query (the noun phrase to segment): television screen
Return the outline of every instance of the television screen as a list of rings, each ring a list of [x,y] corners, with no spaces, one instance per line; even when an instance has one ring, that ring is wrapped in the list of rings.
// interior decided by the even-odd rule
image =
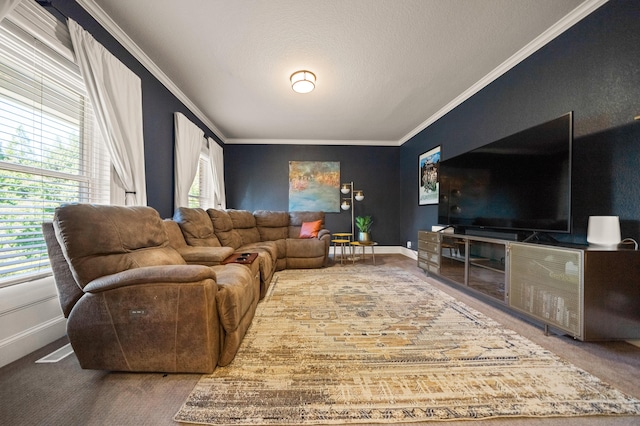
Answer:
[[[570,233],[571,221],[571,180],[572,112],[558,118],[517,133],[455,157],[440,162],[439,178],[440,182],[440,196],[438,214],[438,223],[459,228],[484,228],[500,230],[521,230],[562,233]]]

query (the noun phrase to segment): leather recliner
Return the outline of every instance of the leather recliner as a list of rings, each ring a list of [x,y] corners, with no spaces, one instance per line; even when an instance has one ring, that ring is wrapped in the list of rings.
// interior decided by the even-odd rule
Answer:
[[[43,230],[63,312],[67,320],[68,337],[82,368],[123,371],[211,373],[218,365],[225,365],[231,362],[253,317],[259,298],[259,290],[248,268],[241,265],[208,266],[200,265],[187,265],[181,255],[170,246],[164,224],[156,211],[149,207],[128,207],[81,204],[69,204],[56,209],[53,222],[43,223]]]

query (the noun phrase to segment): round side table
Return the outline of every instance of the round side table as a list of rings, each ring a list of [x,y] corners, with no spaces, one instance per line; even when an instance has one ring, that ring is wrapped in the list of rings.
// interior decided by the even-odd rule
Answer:
[[[331,242],[333,245],[333,257],[335,262],[336,256],[336,247],[340,245],[341,254],[340,263],[343,264],[345,257],[345,247],[346,247],[351,243],[350,239],[338,238],[334,239],[332,239]]]
[[[375,252],[374,247],[379,244],[378,243],[373,241],[364,242],[354,241],[349,244],[356,249],[353,251],[357,250],[357,247],[362,247],[362,251],[363,263],[365,260],[365,248],[367,247],[371,247],[371,251],[372,255],[373,265],[375,265]],[[356,257],[357,256],[352,256],[353,263],[355,263]]]

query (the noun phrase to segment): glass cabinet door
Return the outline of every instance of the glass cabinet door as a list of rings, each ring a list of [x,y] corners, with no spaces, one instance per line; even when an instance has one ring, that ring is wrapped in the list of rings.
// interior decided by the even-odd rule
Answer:
[[[450,236],[443,236],[440,249],[441,253],[440,275],[446,278],[462,285],[465,285],[466,281],[466,269],[465,264],[467,248],[466,240],[461,238]]]
[[[469,288],[506,303],[507,299],[505,284],[506,277],[505,273],[506,261],[506,248],[504,243],[500,243],[477,240],[469,240],[469,257],[468,261],[469,267],[467,284]]]

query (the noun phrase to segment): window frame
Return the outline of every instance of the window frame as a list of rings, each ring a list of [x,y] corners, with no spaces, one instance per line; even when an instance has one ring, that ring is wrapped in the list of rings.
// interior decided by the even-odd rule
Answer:
[[[40,279],[52,274],[42,230],[36,223],[52,219],[55,206],[67,202],[110,203],[111,169],[108,152],[100,134],[80,72],[74,62],[68,28],[47,11],[31,0],[23,0],[0,24],[8,38],[15,37],[13,46],[0,51],[5,69],[18,73],[30,66],[19,87],[0,74],[0,109],[9,125],[0,126],[0,155],[4,147],[24,148],[41,153],[43,168],[36,166],[33,159],[26,155],[23,161],[18,154],[10,161],[0,156],[0,177],[13,184],[28,181],[30,185],[14,199],[0,201],[0,288]],[[46,165],[53,157],[46,155],[65,142],[51,137],[55,132],[50,128],[34,126],[38,121],[58,124],[63,123],[68,134],[59,137],[70,144],[76,144],[77,164],[57,171],[52,165]],[[20,129],[18,107],[28,108],[28,113],[36,117],[29,125],[40,131],[40,135],[32,134],[28,144],[15,143]],[[49,200],[47,190],[55,190],[55,185],[72,188],[69,192],[59,191],[57,199]],[[56,95],[72,93],[65,100],[73,99],[73,104],[56,103]],[[28,50],[23,44],[33,43],[33,65],[26,61]],[[29,237],[16,245],[21,229],[31,229]],[[30,75],[40,78],[32,83],[27,82]],[[12,210],[11,202],[21,205]],[[10,124],[17,125],[11,134]],[[24,207],[24,201],[35,206]],[[57,94],[56,87],[65,89]],[[41,93],[40,102],[35,98]],[[22,86],[26,91],[21,96]],[[20,161],[31,163],[22,165]],[[20,174],[26,176],[21,181]],[[72,106],[63,111],[68,104]]]

